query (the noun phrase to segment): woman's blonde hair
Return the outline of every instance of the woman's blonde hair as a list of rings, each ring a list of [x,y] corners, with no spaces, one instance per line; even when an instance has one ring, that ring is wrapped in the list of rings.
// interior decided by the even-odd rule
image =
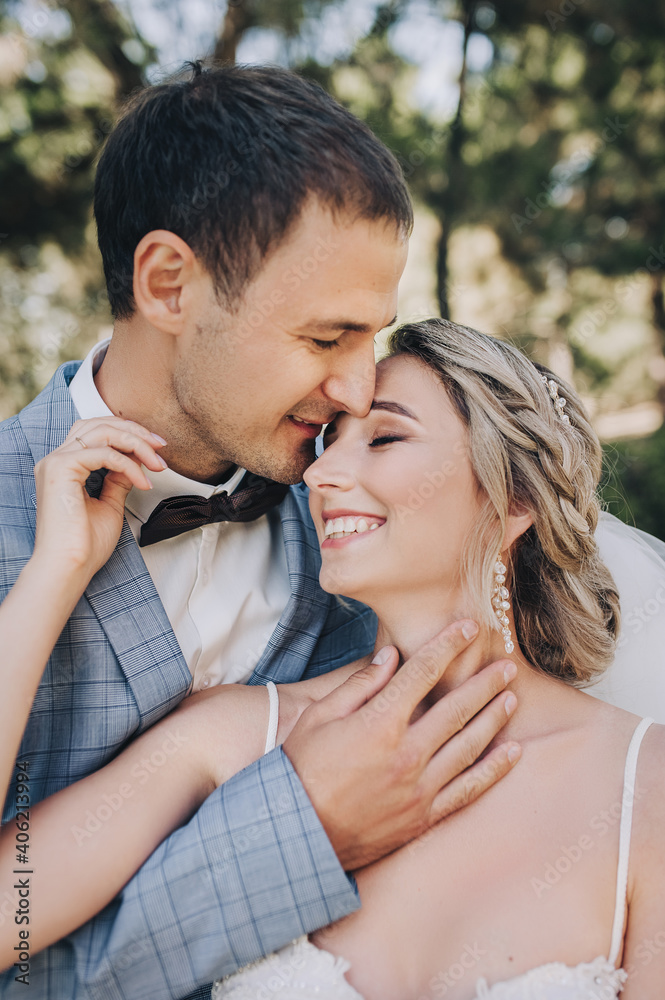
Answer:
[[[602,448],[575,391],[543,366],[535,364],[508,343],[439,318],[401,326],[388,339],[388,357],[405,355],[422,360],[441,380],[467,429],[470,461],[486,502],[469,541],[462,569],[470,591],[487,623],[498,627],[491,603],[495,564],[510,511],[527,510],[534,522],[511,548],[507,577],[517,638],[526,658],[546,672],[577,686],[590,682],[612,662],[619,625],[619,595],[609,571],[601,560],[594,536],[600,510],[596,489],[601,475]],[[570,423],[563,422],[540,374],[557,381]]]

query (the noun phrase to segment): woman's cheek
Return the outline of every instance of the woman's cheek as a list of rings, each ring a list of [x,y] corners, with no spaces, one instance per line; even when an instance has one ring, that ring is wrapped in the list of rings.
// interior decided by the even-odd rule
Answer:
[[[420,464],[412,469],[407,469],[402,466],[394,470],[394,482],[400,486],[395,496],[395,509],[398,522],[402,523],[416,514],[436,520],[440,519],[443,512],[442,508],[444,500],[443,489],[446,485],[446,478],[435,462],[425,465]]]

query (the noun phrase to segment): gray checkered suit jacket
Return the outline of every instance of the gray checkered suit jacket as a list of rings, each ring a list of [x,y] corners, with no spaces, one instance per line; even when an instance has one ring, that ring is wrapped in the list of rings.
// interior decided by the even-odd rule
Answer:
[[[355,884],[344,874],[299,780],[279,747],[216,790],[187,825],[173,833],[155,852],[116,899],[90,923],[32,959],[29,990],[14,981],[14,969],[0,975],[0,997],[30,996],[38,1000],[137,1000],[183,998],[218,977],[358,908]],[[177,705],[186,693],[192,678],[127,522],[110,561],[94,577],[67,624],[44,672],[21,746],[20,759],[29,759],[33,803],[103,766],[130,741]],[[318,587],[319,548],[302,487],[293,487],[280,507],[292,596],[249,683],[286,682],[321,673],[367,653],[373,646],[377,622],[369,609],[350,601],[346,609]],[[18,415],[0,424],[0,600],[4,597],[32,552],[35,526],[34,464],[63,441],[77,415],[67,388],[79,363],[63,365],[43,392]],[[12,817],[12,788],[2,818]],[[13,919],[5,910],[0,900],[0,920]]]

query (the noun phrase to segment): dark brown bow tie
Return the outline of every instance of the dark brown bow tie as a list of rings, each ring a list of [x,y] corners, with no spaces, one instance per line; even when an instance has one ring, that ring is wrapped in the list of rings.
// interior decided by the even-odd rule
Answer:
[[[224,521],[243,522],[253,521],[281,502],[290,487],[248,472],[243,477],[237,488],[230,496],[224,491],[207,499],[196,495],[171,497],[160,502],[142,527],[139,542],[142,547],[176,536],[206,524]]]

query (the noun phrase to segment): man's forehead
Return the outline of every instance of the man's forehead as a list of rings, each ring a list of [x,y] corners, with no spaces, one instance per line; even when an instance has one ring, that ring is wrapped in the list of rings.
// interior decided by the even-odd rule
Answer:
[[[387,267],[401,271],[408,252],[408,235],[397,228],[392,221],[381,218],[373,219],[334,213],[320,205],[309,205],[292,226],[287,236],[277,245],[269,256],[275,264],[301,265],[303,270],[315,273],[321,270],[334,271],[350,266],[354,271],[358,268],[378,273]]]

